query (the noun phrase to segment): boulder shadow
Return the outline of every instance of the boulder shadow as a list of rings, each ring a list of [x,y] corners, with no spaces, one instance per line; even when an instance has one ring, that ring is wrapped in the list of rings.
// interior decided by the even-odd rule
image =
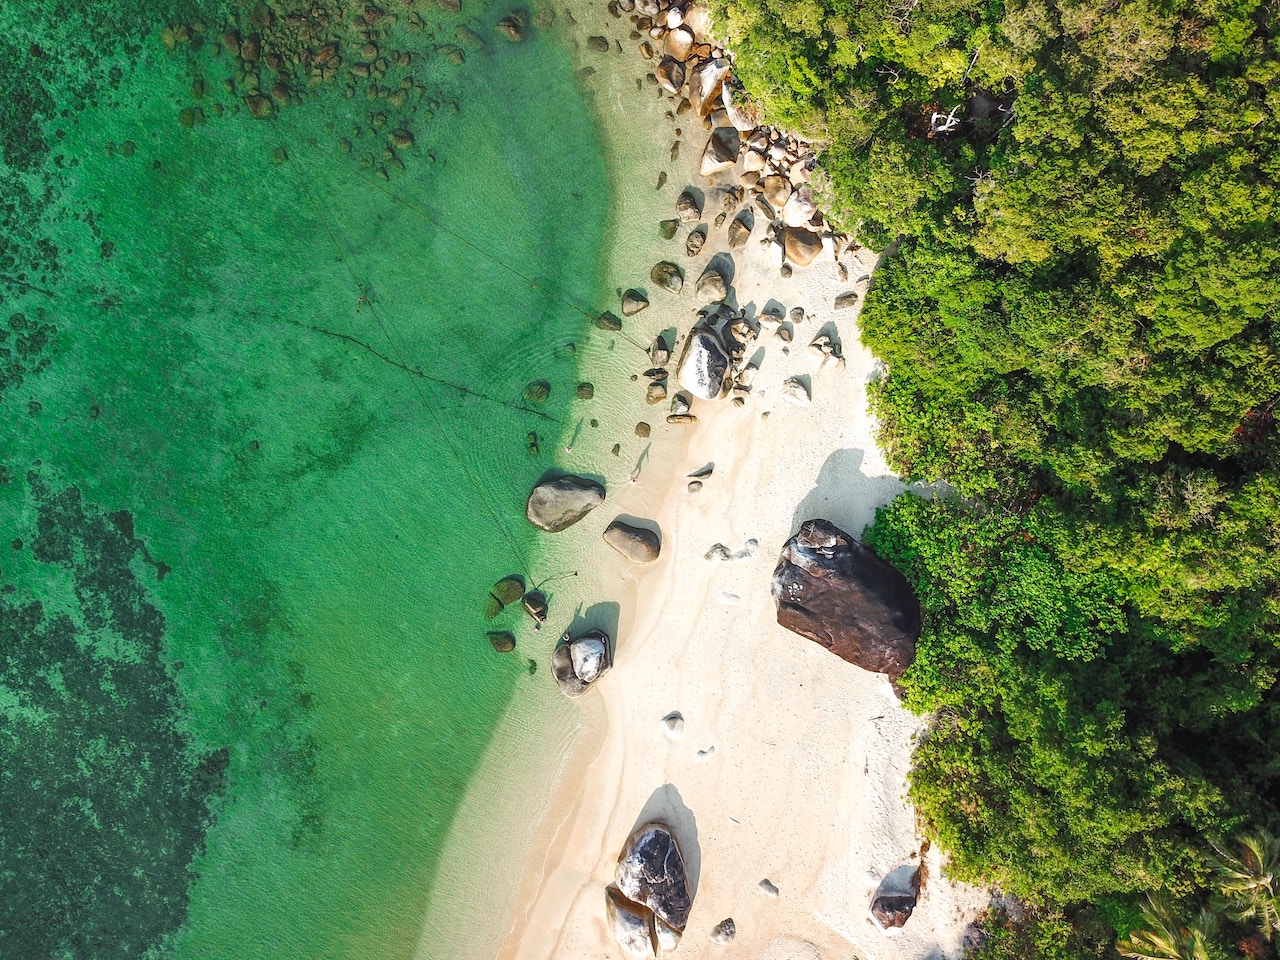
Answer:
[[[900,480],[892,475],[868,476],[861,471],[865,456],[863,449],[850,448],[833,452],[820,469],[815,487],[801,500],[793,516],[792,529],[797,531],[805,520],[820,518],[828,520],[857,540],[861,540],[865,528],[874,521],[876,508],[887,504],[909,488]]]
[[[618,626],[620,618],[620,605],[616,602],[609,601],[594,604],[584,609],[580,606],[575,612],[567,628],[572,637],[577,637],[589,630],[596,629],[604,631],[610,639],[610,655],[612,660],[616,655]]]
[[[828,321],[816,332],[811,340],[816,339],[820,336],[824,335],[829,337],[836,350],[843,354],[843,347],[839,329],[835,321]]]
[[[677,842],[684,860],[689,880],[690,898],[695,900],[700,878],[701,852],[698,842],[696,819],[693,813],[683,800],[677,788],[669,782],[653,792],[632,827],[631,834],[647,823],[657,821],[666,825]]]
[[[660,543],[662,542],[662,533],[658,524],[651,519],[645,518],[623,513],[615,515],[614,521],[619,521],[631,526],[647,530],[655,534],[658,538]]]
[[[608,486],[605,475],[588,471],[582,471],[576,470],[572,471],[557,467],[553,467],[545,470],[538,478],[533,485],[535,487],[542,484],[568,476],[577,476],[597,483],[608,492]]]

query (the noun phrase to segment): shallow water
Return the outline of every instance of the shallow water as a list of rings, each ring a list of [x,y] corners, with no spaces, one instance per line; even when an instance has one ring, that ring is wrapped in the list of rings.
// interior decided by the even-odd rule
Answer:
[[[534,581],[558,572],[556,553],[522,520],[523,499],[581,416],[574,345],[592,342],[586,311],[598,310],[608,195],[602,151],[564,49],[532,28],[524,44],[508,44],[492,28],[509,8],[468,3],[460,17],[422,9],[426,30],[410,33],[401,9],[381,45],[415,54],[412,66],[388,69],[384,87],[414,78],[403,109],[328,82],[259,121],[222,85],[232,60],[216,50],[227,10],[123,2],[80,14],[59,3],[23,0],[0,13],[6,51],[33,68],[11,97],[38,124],[5,127],[3,290],[0,524],[15,548],[1,561],[3,764],[24,774],[0,785],[0,950],[25,956],[406,957],[415,947],[449,821],[500,715],[521,687],[541,682],[550,642],[511,607],[489,625],[482,616],[490,584],[512,572]],[[436,51],[461,23],[484,42],[458,65]],[[160,28],[202,16],[204,45],[162,43]],[[516,653],[493,653],[485,629],[516,629]],[[104,860],[122,876],[154,878],[134,891],[110,886]],[[393,149],[403,171],[384,154],[392,128],[412,133],[413,146]],[[527,405],[523,389],[534,378],[552,385],[545,404]],[[50,825],[19,823],[18,809],[56,810]]]

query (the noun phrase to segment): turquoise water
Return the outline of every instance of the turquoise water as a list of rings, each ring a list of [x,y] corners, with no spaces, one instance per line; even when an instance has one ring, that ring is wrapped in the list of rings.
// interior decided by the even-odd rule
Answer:
[[[4,148],[0,268],[0,520],[8,547],[0,561],[0,811],[0,954],[17,956],[394,957],[414,950],[447,826],[503,708],[551,645],[511,608],[490,624],[482,617],[489,586],[508,573],[538,581],[558,568],[522,517],[523,500],[581,414],[574,347],[593,336],[583,312],[601,302],[599,259],[609,200],[600,145],[563,49],[530,24],[525,42],[511,45],[492,28],[511,8],[467,3],[460,15],[410,4],[374,18],[383,77],[352,77],[352,20],[363,18],[364,3],[249,8],[119,1],[84,10],[52,0],[19,0],[0,11]],[[228,18],[286,50],[282,71],[259,70],[259,90],[297,66],[270,119],[251,117],[244,77],[222,45]],[[322,18],[305,50],[343,36],[345,65],[308,88],[296,38]],[[516,653],[495,654],[484,635],[495,626],[517,632]],[[525,385],[538,378],[552,385],[546,403],[526,404]]]

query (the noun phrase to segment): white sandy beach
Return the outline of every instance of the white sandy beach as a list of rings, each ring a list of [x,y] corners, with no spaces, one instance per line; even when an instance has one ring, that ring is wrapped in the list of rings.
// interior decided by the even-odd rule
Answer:
[[[621,956],[605,921],[605,893],[623,844],[635,827],[653,818],[668,822],[682,845],[696,894],[679,955],[798,960],[855,956],[880,960],[959,957],[966,926],[988,902],[986,892],[949,883],[937,851],[924,852],[926,885],[905,929],[885,937],[868,917],[875,879],[920,857],[922,842],[905,796],[911,749],[922,722],[899,707],[885,678],[861,670],[777,625],[769,581],[781,547],[805,519],[822,516],[857,537],[878,508],[903,490],[876,448],[865,392],[877,362],[857,341],[857,309],[834,310],[837,294],[866,291],[875,259],[869,250],[844,254],[849,280],[841,282],[830,246],[811,266],[782,279],[778,247],[761,245],[764,217],[746,246],[734,252],[733,298],[754,317],[770,300],[806,311],[790,346],[765,332],[751,349],[762,367],[745,406],[695,401],[696,426],[668,426],[666,404],[645,408],[643,379],[609,410],[618,418],[653,422],[653,444],[636,484],[624,482],[635,453],[602,467],[603,435],[576,448],[566,468],[609,473],[608,502],[570,532],[590,571],[566,595],[619,603],[615,667],[581,702],[554,707],[554,731],[531,729],[531,721],[514,716],[498,737],[455,828],[460,840],[492,829],[506,834],[505,853],[481,868],[454,867],[438,886],[451,900],[429,917],[418,958],[434,957],[442,917],[458,917],[487,896],[468,939],[451,927],[455,955],[522,960],[584,960]],[[727,249],[724,229],[710,226],[707,245],[695,259],[684,256],[685,225],[672,242],[654,239],[656,219],[673,216],[671,204],[686,182],[706,189],[705,222],[720,210],[717,186],[737,183],[734,170],[706,185],[695,176],[706,134],[694,117],[668,118],[669,103],[635,89],[647,66],[628,49],[598,81],[596,97],[616,182],[622,183],[616,211],[618,236],[607,269],[618,285],[648,287],[654,306],[626,322],[625,333],[647,344],[658,331],[676,325],[682,342],[694,318],[693,283],[711,257]],[[598,539],[605,525],[619,514],[656,521],[664,539],[660,560],[645,568],[626,563]],[[684,266],[687,286],[680,298],[651,290],[648,268],[664,257]],[[806,345],[821,331],[841,341],[847,368],[820,372]],[[784,378],[810,376],[812,404],[800,408],[779,396]],[[626,35],[601,12],[580,15],[578,32]],[[528,774],[529,793],[513,797],[499,786],[522,763]],[[731,916],[737,937],[728,948],[710,943],[711,928]],[[673,710],[684,715],[684,733],[673,740],[659,721]],[[684,126],[684,150],[677,164],[666,157],[675,125]],[[730,561],[704,559],[717,542],[744,556]],[[687,492],[688,474],[713,464],[698,493]],[[655,203],[654,176],[668,170],[670,184]],[[775,899],[759,889],[765,877],[779,888]],[[626,135],[647,125],[652,137]]]

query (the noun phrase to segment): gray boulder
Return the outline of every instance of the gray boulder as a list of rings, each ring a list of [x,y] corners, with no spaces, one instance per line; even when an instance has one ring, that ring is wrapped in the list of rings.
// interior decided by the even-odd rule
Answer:
[[[627,559],[635,563],[649,563],[658,559],[660,550],[660,538],[654,531],[615,519],[605,530],[602,536],[605,542]]]
[[[771,590],[777,606],[778,624],[818,643],[850,663],[870,671],[885,673],[895,682],[914,660],[915,644],[921,629],[921,609],[911,586],[897,569],[827,520],[806,520],[799,532],[785,544],[773,575]]]
[[[579,521],[604,500],[605,488],[596,481],[574,475],[567,475],[554,479],[545,481],[534,487],[527,502],[526,515],[530,523],[547,532],[559,532]]]
[[[726,59],[711,59],[699,64],[692,72],[689,78],[689,98],[694,111],[700,116],[707,116],[715,108],[724,82],[731,72],[731,67]]]
[[[677,379],[681,386],[695,397],[707,400],[718,399],[724,395],[729,366],[729,359],[718,339],[704,329],[692,333],[688,339],[678,368]]]
[[[630,901],[648,908],[660,922],[678,934],[684,931],[693,904],[685,865],[678,843],[666,825],[654,822],[640,827],[627,841],[615,873],[615,885]]]
[[[572,640],[567,632],[562,638],[552,653],[552,672],[565,696],[579,697],[612,666],[609,638],[602,630],[593,629]]]

